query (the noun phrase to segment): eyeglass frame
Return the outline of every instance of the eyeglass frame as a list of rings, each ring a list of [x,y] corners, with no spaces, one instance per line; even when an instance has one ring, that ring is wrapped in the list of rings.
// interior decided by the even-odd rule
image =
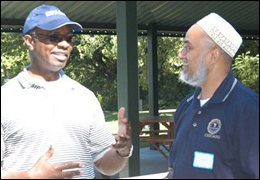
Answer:
[[[48,41],[52,43],[59,43],[65,40],[67,43],[72,44],[74,43],[73,38],[75,38],[75,34],[71,34],[65,35],[57,34],[53,33],[55,34],[43,34],[37,33],[34,31],[28,34],[32,36],[33,36],[38,39],[38,36],[46,36]],[[58,39],[57,40],[53,40],[50,38],[54,38],[50,36],[55,36],[57,38],[58,36]],[[71,37],[71,40],[68,40],[68,37]]]

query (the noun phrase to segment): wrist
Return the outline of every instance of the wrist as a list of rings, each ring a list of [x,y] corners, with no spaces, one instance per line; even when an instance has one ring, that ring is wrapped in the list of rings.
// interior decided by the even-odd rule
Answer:
[[[28,171],[11,172],[2,172],[1,170],[1,179],[29,179],[28,175]]]
[[[27,170],[29,171],[25,171],[25,179],[35,179],[33,174],[32,170]]]
[[[117,150],[116,151],[116,155],[122,158],[130,158],[132,155],[133,150],[133,146],[132,144],[129,152],[130,153],[126,153],[120,152]]]

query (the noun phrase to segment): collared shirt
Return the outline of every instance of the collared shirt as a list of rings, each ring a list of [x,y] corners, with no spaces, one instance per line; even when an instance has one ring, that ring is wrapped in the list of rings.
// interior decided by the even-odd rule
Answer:
[[[175,124],[175,139],[170,154],[168,164],[173,171],[170,178],[185,178],[189,179],[198,178],[202,179],[227,178],[241,178],[246,179],[255,178],[259,178],[259,95],[243,85],[233,76],[231,71],[209,101],[201,107],[198,97],[202,89],[197,89],[194,93],[186,97],[180,104],[174,116]]]
[[[93,93],[61,72],[58,80],[51,82],[40,81],[31,77],[25,68],[25,70],[1,87],[1,171],[22,171],[31,169],[40,157],[45,154],[52,144],[54,149],[54,154],[49,163],[70,162],[81,162],[86,166],[80,169],[85,174],[74,178],[94,178],[94,174],[93,163],[102,158],[109,148],[111,144],[115,143],[114,137],[106,126],[102,109],[98,101]]]

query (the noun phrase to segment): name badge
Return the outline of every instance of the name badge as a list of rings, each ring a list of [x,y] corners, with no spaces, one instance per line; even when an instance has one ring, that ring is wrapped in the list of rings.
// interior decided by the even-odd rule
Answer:
[[[194,155],[193,167],[197,168],[201,168],[211,170],[213,169],[214,159],[214,154],[208,153],[197,151],[196,152],[195,150]]]

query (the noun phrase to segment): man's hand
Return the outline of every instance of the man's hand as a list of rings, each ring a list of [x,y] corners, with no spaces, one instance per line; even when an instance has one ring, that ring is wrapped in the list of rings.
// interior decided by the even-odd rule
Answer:
[[[43,156],[39,158],[39,159],[33,167],[33,168],[28,171],[28,178],[33,179],[56,179],[67,178],[71,178],[74,176],[82,175],[82,172],[78,171],[79,170],[74,170],[63,172],[63,170],[66,170],[75,168],[79,168],[83,167],[83,164],[79,163],[72,162],[60,163],[55,164],[51,164],[47,161],[53,156],[54,151],[52,146],[51,145],[47,153]]]
[[[120,108],[119,112],[118,113],[118,126],[119,124],[118,133],[116,137],[115,136],[116,142],[116,144],[112,144],[110,149],[102,158],[95,162],[96,167],[101,173],[106,175],[111,176],[117,173],[123,169],[127,163],[128,162],[128,158],[120,158],[122,157],[126,157],[129,155],[131,148],[132,144],[131,139],[131,126],[129,122],[125,118],[125,108]],[[118,152],[117,154],[115,151],[116,149]]]
[[[113,144],[112,147],[117,150],[118,150],[119,154],[123,156],[127,156],[130,152],[131,147],[132,143],[131,138],[131,127],[130,123],[125,117],[125,108],[120,108],[118,114],[118,126],[119,124],[118,133],[116,137],[115,136],[116,142],[116,144]]]

